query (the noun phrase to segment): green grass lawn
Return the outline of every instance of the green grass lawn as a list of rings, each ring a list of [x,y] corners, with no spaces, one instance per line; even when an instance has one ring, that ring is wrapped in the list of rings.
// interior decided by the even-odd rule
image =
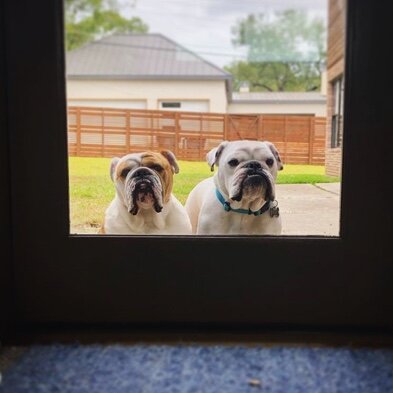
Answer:
[[[104,158],[69,157],[69,164],[70,188],[70,207],[72,231],[82,232],[86,232],[86,228],[97,227],[101,225],[106,208],[114,196],[114,186],[110,179],[109,172],[110,159]],[[178,199],[184,204],[188,194],[193,187],[200,181],[213,175],[209,167],[206,162],[193,162],[179,161],[180,173],[175,175],[173,192]],[[277,183],[280,184],[318,183],[337,182],[339,178],[324,175],[324,166],[306,165],[285,165],[283,171],[279,172]]]

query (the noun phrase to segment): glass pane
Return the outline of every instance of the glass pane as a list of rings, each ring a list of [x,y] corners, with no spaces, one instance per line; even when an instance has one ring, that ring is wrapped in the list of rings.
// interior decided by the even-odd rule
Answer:
[[[70,234],[95,233],[138,235],[311,235],[338,236],[343,112],[343,93],[345,0],[274,1],[270,0],[169,0],[162,2],[155,0],[65,0],[67,95],[70,190]]]
[[[339,79],[335,81],[333,86],[334,92],[334,114],[337,115],[338,115],[340,111],[340,107],[341,89],[341,79]]]

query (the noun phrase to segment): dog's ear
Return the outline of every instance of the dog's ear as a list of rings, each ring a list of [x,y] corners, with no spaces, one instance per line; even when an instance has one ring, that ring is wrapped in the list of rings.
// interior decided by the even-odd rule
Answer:
[[[282,170],[284,168],[282,162],[281,158],[278,151],[273,143],[266,141],[265,142],[272,152],[277,162],[277,164],[278,170]]]
[[[174,153],[169,150],[164,150],[160,152],[167,160],[170,164],[172,169],[172,172],[176,174],[179,173],[179,167],[177,163],[176,157],[175,157]]]
[[[214,171],[214,165],[217,165],[222,152],[227,145],[228,143],[228,141],[223,141],[218,147],[214,148],[207,153],[206,158],[208,164],[209,164],[211,171]]]
[[[114,174],[115,174],[115,170],[117,165],[120,160],[121,159],[117,157],[113,157],[115,158],[112,158],[110,166],[110,176],[113,182],[115,181]]]

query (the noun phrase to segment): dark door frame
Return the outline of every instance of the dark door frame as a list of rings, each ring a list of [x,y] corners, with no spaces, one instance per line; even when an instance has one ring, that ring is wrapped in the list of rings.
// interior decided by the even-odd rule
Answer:
[[[0,175],[5,188],[1,208],[5,247],[1,265],[2,303],[9,311],[1,315],[3,337],[11,337],[14,328],[25,329],[40,326],[95,325],[162,326],[220,326],[224,329],[253,327],[393,329],[393,267],[391,251],[391,197],[388,165],[391,112],[390,102],[392,59],[386,55],[391,39],[391,3],[349,0],[347,24],[344,152],[343,157],[341,231],[340,238],[309,237],[173,237],[69,236],[69,225],[65,79],[62,11],[62,0],[21,1],[5,0],[1,22],[2,56],[0,107],[2,168]]]

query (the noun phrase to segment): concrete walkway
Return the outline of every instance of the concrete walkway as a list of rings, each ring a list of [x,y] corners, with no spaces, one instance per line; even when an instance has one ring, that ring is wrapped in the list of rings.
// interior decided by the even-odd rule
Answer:
[[[279,204],[283,225],[283,235],[308,235],[339,236],[340,183],[320,183],[322,184],[310,185],[311,184],[276,185],[276,196]]]
[[[340,183],[324,183],[314,185],[306,184],[276,185],[276,197],[278,201],[283,224],[283,235],[302,235],[339,236],[339,217],[340,195]],[[85,227],[71,228],[71,233],[86,234],[84,233],[96,234],[98,229],[88,226]]]

